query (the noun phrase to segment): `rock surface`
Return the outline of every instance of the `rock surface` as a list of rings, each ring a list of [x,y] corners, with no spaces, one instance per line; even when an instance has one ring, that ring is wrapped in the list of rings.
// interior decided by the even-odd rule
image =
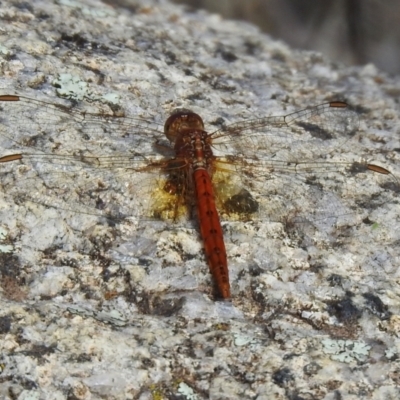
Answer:
[[[160,125],[176,107],[190,108],[201,115],[211,132],[223,124],[258,116],[281,115],[334,99],[345,99],[360,116],[359,130],[334,156],[361,161],[360,156],[393,172],[389,177],[374,173],[349,175],[352,184],[345,184],[347,195],[354,200],[351,223],[332,227],[328,236],[318,232],[300,237],[281,221],[270,222],[263,216],[252,221],[223,222],[232,284],[232,302],[215,301],[195,222],[172,224],[152,221],[138,232],[135,218],[111,222],[93,213],[75,212],[58,198],[45,197],[38,186],[28,199],[10,189],[10,176],[24,176],[26,171],[15,163],[0,163],[0,258],[0,398],[5,399],[273,399],[397,399],[400,395],[400,247],[398,190],[400,134],[399,110],[400,84],[370,66],[351,68],[331,62],[317,53],[295,51],[263,34],[250,25],[226,21],[203,12],[191,13],[163,1],[139,1],[130,9],[114,8],[98,1],[16,2],[0,3],[1,34],[0,39],[0,94],[16,94],[69,106],[75,102],[79,108],[91,111],[106,110],[144,118]],[[84,148],[90,139],[56,128],[59,140],[68,139],[72,148]],[[9,154],[10,140],[1,138],[2,155]],[[19,183],[21,191],[33,182],[26,178]],[[0,124],[9,118],[0,107]]]

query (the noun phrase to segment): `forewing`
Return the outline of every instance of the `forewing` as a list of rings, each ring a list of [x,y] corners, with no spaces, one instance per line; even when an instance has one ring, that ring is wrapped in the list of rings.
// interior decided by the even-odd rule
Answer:
[[[274,116],[242,121],[227,126],[211,134],[213,147],[224,154],[231,154],[244,156],[247,160],[262,160],[266,158],[278,158],[282,161],[294,163],[314,160],[322,155],[344,146],[345,143],[353,137],[358,128],[359,122],[358,114],[345,103],[339,102],[331,102],[312,107],[284,116]]]
[[[0,133],[3,148],[34,152],[35,154],[46,153],[69,155],[103,155],[116,153],[124,151],[127,155],[131,149],[134,153],[139,147],[142,154],[150,154],[153,150],[154,144],[164,138],[161,126],[147,120],[116,115],[110,112],[94,113],[85,112],[75,107],[70,107],[60,104],[53,104],[20,96],[0,95]],[[81,141],[85,142],[83,148],[76,147]]]

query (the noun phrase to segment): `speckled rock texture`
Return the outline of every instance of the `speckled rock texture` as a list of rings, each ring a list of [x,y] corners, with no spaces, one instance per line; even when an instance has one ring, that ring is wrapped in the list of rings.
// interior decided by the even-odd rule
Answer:
[[[192,13],[163,1],[138,1],[123,9],[100,1],[2,1],[0,5],[0,94],[16,94],[89,112],[106,112],[135,117],[161,129],[166,117],[177,107],[189,108],[201,115],[209,132],[233,122],[270,115],[283,115],[331,100],[345,100],[359,117],[356,132],[344,144],[320,157],[321,166],[332,162],[333,174],[349,161],[367,162],[390,170],[390,175],[352,170],[340,180],[321,181],[318,174],[304,182],[295,174],[283,182],[287,197],[257,196],[257,186],[251,194],[268,209],[280,206],[299,193],[299,205],[303,200],[300,188],[320,192],[325,185],[343,197],[325,197],[325,211],[336,217],[328,225],[315,217],[313,226],[296,223],[296,214],[274,220],[265,211],[248,220],[223,219],[232,293],[231,302],[216,299],[195,220],[173,223],[151,219],[132,208],[118,219],[104,218],[100,200],[92,209],[79,206],[83,182],[103,188],[99,168],[65,171],[62,161],[52,175],[46,168],[56,164],[38,159],[38,176],[18,160],[0,164],[0,399],[258,399],[400,399],[400,214],[398,182],[400,175],[400,80],[379,72],[373,65],[349,68],[315,53],[295,51],[268,37],[249,24],[228,21],[203,12]],[[110,155],[113,151],[142,152],[142,148],[131,149],[135,131],[128,135],[96,130],[84,135],[74,121],[51,115],[33,107],[21,108],[0,101],[0,134],[11,121],[15,124],[15,137],[31,136],[23,145],[53,149],[63,146],[78,156],[83,149]],[[126,182],[126,191],[150,184],[150,178],[127,172],[114,178]],[[0,137],[1,156],[19,152],[13,136]],[[130,197],[114,194],[120,211],[127,207]],[[69,192],[69,204],[50,185]],[[272,168],[265,184],[279,184]],[[110,134],[116,136],[115,149],[107,146]],[[40,178],[51,175],[46,187]],[[316,126],[303,124],[313,134]],[[53,131],[48,142],[44,133]],[[270,161],[280,155],[272,152]]]

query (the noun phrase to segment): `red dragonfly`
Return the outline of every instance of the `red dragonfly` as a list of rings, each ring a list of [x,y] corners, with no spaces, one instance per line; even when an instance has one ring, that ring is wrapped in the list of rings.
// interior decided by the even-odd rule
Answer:
[[[391,176],[387,169],[367,162],[339,162],[327,161],[333,150],[346,147],[358,128],[359,115],[344,102],[336,101],[325,103],[283,116],[263,117],[230,124],[210,133],[206,133],[201,116],[189,110],[178,109],[166,120],[163,133],[159,125],[143,119],[117,116],[111,113],[87,113],[74,108],[14,95],[1,95],[0,100],[0,136],[9,154],[0,158],[0,162],[9,169],[2,182],[3,188],[34,199],[39,187],[73,211],[98,213],[115,219],[133,215],[142,218],[161,218],[175,221],[192,216],[192,209],[196,210],[206,258],[220,297],[228,300],[231,295],[226,251],[218,210],[226,217],[248,219],[257,216],[282,221],[293,212],[299,221],[337,217],[344,211],[335,208],[334,198],[344,196],[338,182],[362,172],[371,171]],[[17,183],[15,162],[23,164],[23,183]],[[281,196],[282,187],[291,187],[294,196]],[[259,202],[267,198],[269,206],[263,209]],[[37,201],[52,204],[53,200],[45,201],[43,193]],[[84,148],[75,148],[75,142],[85,142]],[[302,218],[304,208],[308,209]]]

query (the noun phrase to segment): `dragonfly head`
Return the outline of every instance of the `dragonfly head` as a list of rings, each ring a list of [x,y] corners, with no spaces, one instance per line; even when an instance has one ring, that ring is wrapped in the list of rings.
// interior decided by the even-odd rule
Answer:
[[[187,109],[175,109],[166,121],[164,127],[164,132],[167,137],[171,142],[175,142],[177,137],[182,134],[182,132],[188,131],[199,130],[204,131],[204,124],[201,117],[197,114]]]

